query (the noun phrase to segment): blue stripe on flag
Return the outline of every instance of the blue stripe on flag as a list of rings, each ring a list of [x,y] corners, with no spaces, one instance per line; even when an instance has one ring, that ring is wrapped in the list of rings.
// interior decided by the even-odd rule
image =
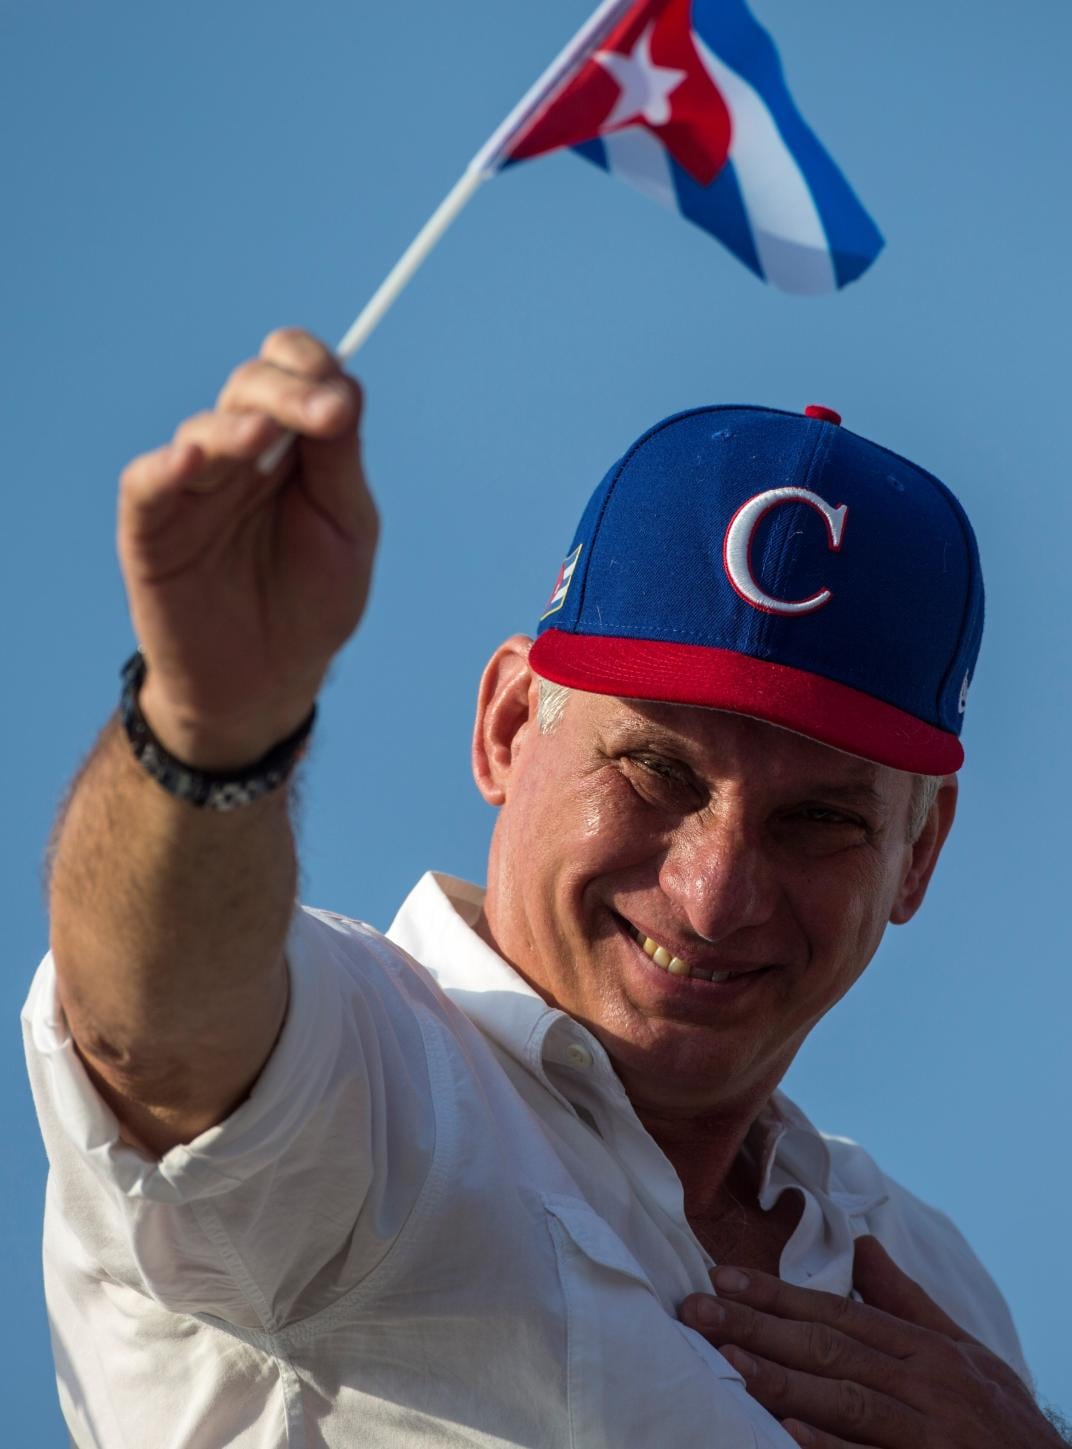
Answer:
[[[572,149],[577,153],[606,171],[609,171],[606,151],[603,141],[598,137],[576,145]]]
[[[693,0],[692,27],[708,46],[760,94],[805,179],[826,233],[838,286],[842,286],[858,277],[881,251],[884,238],[821,143],[801,117],[788,91],[777,51],[768,33],[759,25],[742,0]]]
[[[751,230],[732,163],[726,164],[707,188],[699,183],[674,161],[670,162],[680,212],[687,218],[713,235],[761,279],[765,279],[755,247]]]
[[[667,156],[679,210],[683,216],[717,238],[743,263],[763,280],[764,276],[754,244],[752,234],[732,163],[727,163],[710,186],[704,187]],[[605,171],[611,170],[603,140],[597,138],[573,147],[574,151]]]

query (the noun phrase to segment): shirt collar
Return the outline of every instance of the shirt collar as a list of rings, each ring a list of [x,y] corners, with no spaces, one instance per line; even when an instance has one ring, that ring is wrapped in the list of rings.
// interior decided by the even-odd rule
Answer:
[[[549,1006],[518,972],[484,942],[475,929],[485,897],[482,888],[442,873],[428,872],[421,878],[401,906],[386,935],[424,967],[481,1032],[511,1056],[538,1072],[550,1064],[562,1065],[567,1042],[582,1039],[603,1072],[618,1081],[607,1056],[593,1036],[561,1010]],[[826,1192],[830,1191],[831,1157],[826,1142],[804,1113],[782,1092],[776,1091],[756,1119],[748,1138],[759,1167],[761,1204],[772,1200],[788,1180]]]
[[[447,874],[426,872],[404,901],[386,935],[424,967],[481,1032],[515,1058],[534,1066],[539,1063],[548,1031],[558,1018],[568,1020],[563,1012],[548,1006],[535,990],[476,933],[475,926],[482,909],[484,890]]]
[[[765,1208],[775,1200],[787,1177],[797,1182],[829,1193],[832,1167],[831,1155],[825,1140],[803,1112],[785,1094],[776,1090],[763,1108],[750,1130],[748,1141],[759,1167],[759,1201]]]

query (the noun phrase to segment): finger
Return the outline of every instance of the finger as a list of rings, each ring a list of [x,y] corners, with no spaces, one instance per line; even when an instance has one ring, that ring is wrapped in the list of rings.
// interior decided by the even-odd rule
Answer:
[[[303,329],[288,327],[275,330],[266,337],[260,352],[261,358],[283,369],[314,379],[327,379],[342,374],[341,366],[334,354],[325,344]]]
[[[353,378],[345,377],[342,382],[351,392],[353,424],[332,440],[304,438],[302,442],[302,472],[300,486],[305,497],[349,539],[363,538],[374,542],[378,532],[378,520],[374,503],[369,492],[363,469],[360,437],[357,426],[362,413],[363,401],[360,387]]]
[[[356,425],[357,415],[354,389],[343,375],[324,380],[306,378],[280,368],[274,364],[259,359],[245,362],[232,373],[220,394],[217,406],[219,410],[234,412],[255,411],[267,414],[284,427],[306,436],[328,439],[336,437]]]
[[[869,1347],[823,1322],[793,1320],[759,1312],[744,1304],[698,1295],[682,1304],[682,1316],[717,1347],[732,1344],[789,1368],[828,1378],[843,1378],[905,1398],[909,1389],[902,1360]]]
[[[204,411],[189,418],[179,425],[174,435],[175,441],[197,445],[207,458],[244,461],[257,456],[261,449],[281,432],[279,424],[265,413]]]
[[[794,1286],[767,1274],[720,1265],[711,1275],[720,1298],[744,1303],[765,1313],[793,1320],[822,1323],[892,1357],[904,1358],[921,1349],[924,1330],[880,1309],[835,1294]]]
[[[785,1420],[782,1426],[794,1441],[804,1449],[874,1449],[874,1446],[864,1445],[857,1442],[851,1442],[840,1437],[815,1428],[798,1420]]]
[[[729,1344],[721,1352],[744,1379],[748,1393],[778,1419],[792,1418],[875,1449],[899,1449],[924,1442],[925,1420],[921,1414],[882,1393],[846,1379],[827,1379],[790,1369]]]
[[[235,476],[238,468],[256,458],[281,432],[279,424],[265,413],[235,413],[206,411],[185,420],[175,432],[175,442],[198,446],[205,464],[187,484],[189,491],[210,492]]]
[[[205,466],[204,457],[199,448],[187,442],[175,442],[136,457],[124,470],[120,478],[119,501],[120,523],[140,528],[156,523],[176,504],[191,479],[196,478]]]
[[[867,1235],[855,1243],[854,1284],[867,1303],[907,1322],[947,1336],[959,1342],[978,1343],[973,1337],[939,1307],[920,1285],[901,1270],[876,1238]]]

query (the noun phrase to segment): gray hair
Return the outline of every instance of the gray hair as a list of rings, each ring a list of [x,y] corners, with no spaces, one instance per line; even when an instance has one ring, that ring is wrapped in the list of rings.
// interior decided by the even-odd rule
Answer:
[[[553,730],[561,718],[570,692],[569,688],[540,677],[539,682],[537,721],[540,732],[546,734]]]
[[[914,843],[925,827],[944,777],[918,774],[914,776],[909,809],[908,839]],[[561,718],[571,691],[568,687],[541,678],[539,683],[537,720],[540,733],[551,733]]]

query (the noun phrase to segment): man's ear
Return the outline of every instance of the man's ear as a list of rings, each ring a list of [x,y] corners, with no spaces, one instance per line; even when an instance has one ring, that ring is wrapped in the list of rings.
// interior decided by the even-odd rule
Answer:
[[[525,635],[514,635],[501,644],[487,664],[480,683],[472,748],[472,769],[477,786],[486,802],[495,806],[502,805],[506,797],[506,787],[519,750],[531,724],[535,729],[538,698],[538,681],[528,665],[528,655],[533,641]]]
[[[958,792],[957,776],[951,775],[945,778],[939,789],[922,831],[911,848],[911,859],[890,915],[891,924],[904,924],[914,916],[922,903],[942,849],[954,821]]]

